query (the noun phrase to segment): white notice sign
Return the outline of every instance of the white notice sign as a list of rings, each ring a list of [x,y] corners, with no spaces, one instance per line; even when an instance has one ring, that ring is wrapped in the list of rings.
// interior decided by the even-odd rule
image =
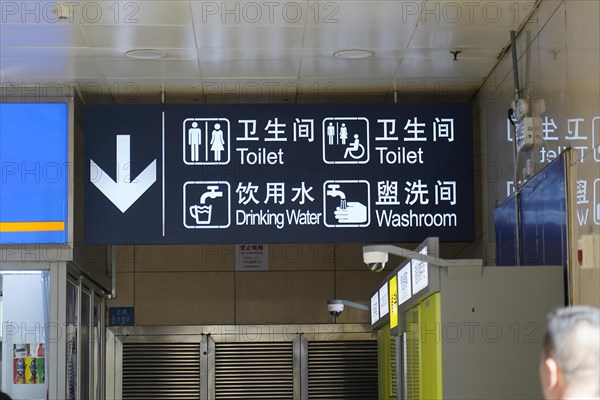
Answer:
[[[371,324],[375,324],[379,319],[379,295],[380,294],[376,293],[371,297]]]
[[[402,304],[410,299],[412,295],[411,284],[411,274],[410,276],[412,260],[399,271],[397,280],[398,282],[398,305]]]
[[[389,306],[388,291],[387,283],[386,283],[381,287],[379,291],[379,307],[380,311],[379,314],[380,318],[388,314],[389,310]]]
[[[413,293],[417,293],[428,286],[428,263],[424,261],[412,260],[412,279]],[[426,247],[421,250],[421,254],[427,255],[427,249]]]
[[[235,271],[255,271],[257,270],[262,271],[268,270],[269,260],[269,256],[268,245],[264,244],[242,244],[236,245],[235,252]]]

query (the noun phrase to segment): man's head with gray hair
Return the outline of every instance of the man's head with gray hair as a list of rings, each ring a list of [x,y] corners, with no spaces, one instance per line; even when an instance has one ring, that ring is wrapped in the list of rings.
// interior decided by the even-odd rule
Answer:
[[[587,306],[574,306],[557,309],[548,315],[548,325],[540,365],[540,378],[543,394],[546,399],[600,398],[600,309]]]

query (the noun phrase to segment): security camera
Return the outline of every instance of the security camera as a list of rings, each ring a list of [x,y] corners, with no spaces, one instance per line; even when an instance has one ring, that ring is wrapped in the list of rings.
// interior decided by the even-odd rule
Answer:
[[[336,318],[340,316],[344,309],[344,305],[341,301],[337,300],[329,300],[328,303],[328,310],[332,316]]]
[[[358,303],[346,300],[338,299],[333,299],[331,300],[327,300],[328,310],[333,317],[339,317],[343,311],[346,305],[350,307],[359,309],[365,311],[370,312],[370,308],[368,306]]]
[[[388,259],[388,253],[380,251],[364,251],[363,254],[363,258],[369,269],[374,272],[379,272],[383,270]]]

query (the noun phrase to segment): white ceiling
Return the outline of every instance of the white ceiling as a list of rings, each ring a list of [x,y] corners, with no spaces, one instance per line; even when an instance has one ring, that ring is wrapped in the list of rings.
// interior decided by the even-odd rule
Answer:
[[[510,40],[509,31],[518,29],[533,11],[533,1],[463,1],[285,0],[230,0],[208,1],[193,0],[79,1],[69,2],[43,1],[19,2],[2,0],[0,28],[0,83],[5,86],[47,86],[65,82],[76,84],[88,101],[158,101],[161,90],[165,91],[168,102],[226,103],[231,102],[325,102],[340,96],[358,95],[366,101],[391,101],[394,88],[406,93],[454,93],[467,100],[490,72]],[[134,49],[156,49],[166,54],[162,59],[143,60],[126,57],[125,52]],[[338,59],[332,53],[345,49],[365,49],[375,53],[368,59]],[[461,50],[457,61],[451,60],[453,50]],[[56,18],[57,3],[62,13],[67,19]]]

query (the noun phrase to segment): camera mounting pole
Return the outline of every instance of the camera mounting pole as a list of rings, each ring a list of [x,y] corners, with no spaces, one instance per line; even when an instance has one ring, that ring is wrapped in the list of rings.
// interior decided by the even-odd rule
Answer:
[[[336,299],[332,299],[327,301],[327,304],[342,304],[351,307],[363,310],[369,312],[370,312],[370,308],[367,306],[358,303],[345,300]]]
[[[477,277],[481,276],[483,264],[483,259],[455,259],[449,260],[424,254],[393,245],[370,245],[363,247],[363,258],[366,254],[375,252],[392,254],[406,258],[422,261],[442,267],[448,268],[449,276],[458,277]]]

